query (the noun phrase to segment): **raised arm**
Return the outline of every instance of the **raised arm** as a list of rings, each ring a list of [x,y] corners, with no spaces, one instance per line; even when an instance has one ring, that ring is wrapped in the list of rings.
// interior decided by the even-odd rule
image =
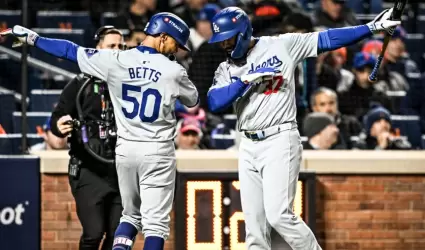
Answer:
[[[396,25],[400,25],[401,21],[397,20],[396,21],[390,20],[393,10],[393,8],[382,11],[373,21],[372,21],[364,25],[333,29],[326,30],[326,31],[319,32],[318,45],[317,44],[318,53],[334,50],[347,46],[354,44],[368,37],[372,36],[375,32],[379,32],[387,30],[395,29]]]
[[[106,81],[109,69],[113,63],[115,58],[118,54],[118,51],[108,50],[100,50],[82,47],[72,42],[66,40],[45,38],[46,37],[40,37],[36,32],[16,24],[12,29],[8,29],[0,32],[1,36],[13,35],[19,40],[11,46],[16,47],[26,44],[37,47],[43,51],[56,57],[69,60],[78,64],[81,71],[85,73],[96,77],[102,80]]]

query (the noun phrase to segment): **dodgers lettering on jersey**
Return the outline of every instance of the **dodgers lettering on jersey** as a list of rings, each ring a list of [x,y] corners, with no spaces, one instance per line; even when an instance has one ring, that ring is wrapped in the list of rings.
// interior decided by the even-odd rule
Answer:
[[[272,67],[282,71],[277,75],[275,75],[273,79],[264,83],[250,88],[245,92],[243,96],[235,101],[234,106],[238,119],[238,129],[250,131],[263,129],[284,123],[296,121],[296,109],[294,72],[297,65],[306,58],[317,56],[318,32],[303,34],[287,34],[271,37],[267,36],[261,37],[257,43],[248,54],[246,64],[240,67],[226,61],[221,63],[215,73],[213,86],[209,89],[223,87],[230,84],[241,76],[249,73],[263,67]]]
[[[92,75],[107,82],[113,106],[117,124],[117,135],[125,139],[136,141],[165,141],[172,140],[176,134],[175,128],[176,122],[174,111],[175,100],[179,99],[181,103],[189,107],[196,106],[198,99],[198,93],[196,87],[189,79],[186,71],[182,66],[163,55],[151,49],[142,46],[126,51],[106,50],[90,50],[80,47],[77,53],[77,61],[82,72]]]

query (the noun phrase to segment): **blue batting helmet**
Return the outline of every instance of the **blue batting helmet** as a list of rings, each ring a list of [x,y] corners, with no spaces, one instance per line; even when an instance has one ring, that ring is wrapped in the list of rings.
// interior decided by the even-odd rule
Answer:
[[[236,44],[232,51],[230,56],[235,59],[243,57],[248,50],[251,39],[253,29],[251,23],[247,14],[241,9],[237,7],[227,7],[214,16],[212,20],[212,28],[213,34],[209,41],[211,43],[221,42],[231,38],[237,36],[236,40]]]
[[[175,39],[182,49],[187,50],[185,51],[190,51],[186,44],[189,38],[190,32],[189,28],[185,22],[180,18],[172,13],[166,12],[162,12],[152,16],[145,28],[144,31],[146,34],[154,36],[163,33],[165,33]]]

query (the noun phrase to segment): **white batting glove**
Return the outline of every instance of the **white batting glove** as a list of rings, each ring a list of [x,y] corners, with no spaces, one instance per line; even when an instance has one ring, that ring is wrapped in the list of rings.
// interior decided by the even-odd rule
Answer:
[[[275,74],[279,72],[279,71],[274,68],[261,68],[240,77],[240,80],[246,84],[250,84],[248,83],[255,84],[259,84],[263,82],[264,81],[271,80]]]
[[[401,24],[401,20],[390,20],[393,10],[393,8],[391,8],[383,11],[373,20],[370,22],[366,24],[369,28],[372,33],[383,31],[386,31],[392,33],[396,27],[397,26]]]
[[[12,35],[16,37],[19,41],[13,43],[12,47],[18,47],[24,45],[22,44],[27,44],[33,46],[35,42],[39,36],[37,33],[31,30],[26,28],[19,25],[15,25],[12,29],[7,29],[1,32],[0,33],[1,36],[7,36]]]

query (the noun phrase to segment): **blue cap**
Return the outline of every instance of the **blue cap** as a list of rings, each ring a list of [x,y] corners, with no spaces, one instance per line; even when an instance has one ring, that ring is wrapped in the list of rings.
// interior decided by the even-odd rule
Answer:
[[[369,66],[373,68],[376,62],[376,59],[372,54],[364,52],[358,52],[357,54],[356,52],[354,59],[353,66],[355,69],[359,69],[365,67],[365,66]]]
[[[211,22],[213,18],[221,9],[217,4],[208,3],[210,4],[206,4],[199,12],[196,18],[198,20],[208,21]]]
[[[397,27],[394,31],[393,36],[392,34],[392,39],[396,39],[399,38],[404,41],[407,37],[407,33],[403,27],[399,26],[397,26]]]

